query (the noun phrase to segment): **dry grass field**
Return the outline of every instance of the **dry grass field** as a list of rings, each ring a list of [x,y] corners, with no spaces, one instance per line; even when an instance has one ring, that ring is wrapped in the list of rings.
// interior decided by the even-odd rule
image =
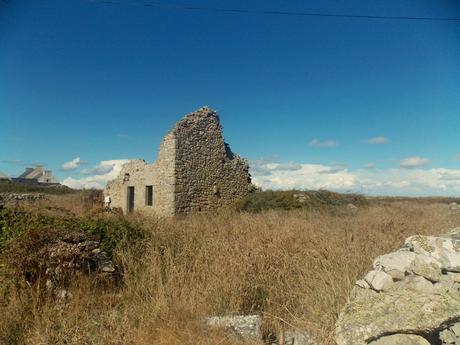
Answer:
[[[14,267],[9,267],[13,253],[4,250],[2,257],[0,312],[0,344],[91,344],[176,345],[235,344],[220,331],[207,328],[202,321],[204,316],[237,313],[261,313],[264,318],[264,328],[267,333],[283,327],[308,330],[324,345],[334,345],[334,324],[355,280],[368,270],[374,257],[400,247],[406,237],[416,234],[435,234],[460,225],[460,211],[452,211],[442,200],[406,199],[402,200],[378,199],[353,210],[343,206],[286,210],[267,210],[256,213],[250,213],[228,210],[213,214],[200,214],[174,219],[157,219],[134,215],[126,220],[141,235],[131,241],[120,239],[113,251],[114,260],[123,273],[119,286],[101,288],[87,276],[76,276],[69,289],[73,295],[67,306],[60,306],[43,291],[43,281],[30,285],[13,278]],[[52,217],[96,218],[111,222],[121,216],[102,213],[92,206],[90,198],[72,194],[52,197],[47,201],[19,207],[32,223],[43,216]],[[5,222],[2,237],[11,225]],[[23,234],[9,242],[21,241]]]

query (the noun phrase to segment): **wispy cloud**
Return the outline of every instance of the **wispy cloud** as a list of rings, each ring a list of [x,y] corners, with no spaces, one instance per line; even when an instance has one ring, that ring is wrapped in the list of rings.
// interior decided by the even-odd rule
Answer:
[[[460,153],[458,154],[454,157],[456,159],[454,160],[459,160],[460,162]]]
[[[61,183],[75,189],[87,189],[94,188],[101,189],[105,186],[107,182],[117,177],[119,174],[123,165],[130,161],[127,159],[119,159],[115,160],[110,160],[102,161],[97,165],[91,168],[82,170],[83,174],[88,175],[80,178],[70,177],[67,178]]]
[[[121,139],[128,139],[129,137],[129,135],[127,134],[117,134],[116,136]]]
[[[299,163],[301,169],[291,170],[277,170],[278,163],[271,163],[265,166],[264,174],[260,175],[251,168],[251,173],[253,176],[253,182],[257,185],[265,189],[319,189],[346,190],[357,185],[356,177],[344,170],[336,167],[317,164],[311,164]]]
[[[389,143],[389,139],[387,137],[381,136],[376,136],[378,137],[373,137],[368,139],[367,142],[368,144],[373,145],[380,145]]]
[[[61,169],[65,171],[71,171],[77,169],[80,165],[84,163],[84,161],[82,161],[80,157],[76,157],[76,158],[62,164]]]
[[[292,162],[288,162],[290,163],[279,163],[272,169],[275,171],[295,171],[301,169],[302,167],[300,164]]]
[[[401,168],[412,169],[422,167],[427,165],[431,163],[429,159],[417,156],[412,156],[414,157],[408,157],[400,161],[400,166]]]
[[[2,163],[10,164],[14,165],[23,166],[26,164],[21,160],[2,160]]]
[[[367,169],[374,169],[376,168],[376,164],[374,163],[369,163],[365,165],[364,168]]]
[[[338,146],[338,141],[333,140],[329,140],[321,141],[315,138],[309,142],[309,146],[314,147],[329,148]]]

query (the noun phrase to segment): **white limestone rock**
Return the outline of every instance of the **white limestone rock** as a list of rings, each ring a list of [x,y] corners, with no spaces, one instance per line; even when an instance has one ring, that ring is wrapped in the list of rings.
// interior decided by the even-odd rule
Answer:
[[[390,289],[393,285],[393,278],[388,274],[383,271],[378,271],[372,270],[374,271],[370,271],[365,277],[364,280],[369,284],[371,288],[377,291],[381,291]]]
[[[416,256],[414,252],[408,251],[400,251],[395,252],[379,256],[374,260],[373,264],[374,270],[382,270],[390,275],[397,280],[402,280],[408,271],[409,271],[412,261],[414,261]]]
[[[223,328],[228,335],[234,339],[240,341],[258,341],[262,340],[262,336],[261,329],[262,319],[260,315],[237,315],[233,316],[215,316],[209,317],[205,319],[206,324],[210,326]]]
[[[434,258],[440,263],[443,270],[455,272],[460,272],[460,240],[453,238],[415,235],[406,240],[405,245],[412,251],[418,254],[422,254]]]
[[[428,341],[422,337],[417,335],[407,334],[394,334],[396,335],[385,336],[375,341],[370,342],[369,345],[431,345]]]
[[[413,260],[410,267],[410,271],[416,275],[422,276],[432,282],[438,282],[441,278],[441,266],[437,260],[425,255],[421,254],[416,256],[415,260]]]
[[[353,287],[349,301],[342,311],[336,325],[336,345],[393,345],[402,344],[424,345],[429,344],[428,340],[415,334],[425,334],[431,343],[435,337],[439,340],[440,332],[446,330],[443,335],[446,344],[460,345],[460,343],[452,343],[454,335],[457,339],[460,332],[460,324],[455,324],[460,318],[460,229],[456,229],[448,234],[437,237],[431,236],[412,236],[406,240],[406,247],[399,251],[378,257],[374,262],[374,269],[367,274],[364,279],[372,289],[365,289],[366,285],[360,281]]]

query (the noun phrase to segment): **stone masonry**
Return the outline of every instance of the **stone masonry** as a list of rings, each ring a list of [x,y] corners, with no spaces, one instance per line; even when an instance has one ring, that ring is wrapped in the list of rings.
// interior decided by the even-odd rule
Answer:
[[[229,204],[247,194],[252,188],[248,165],[247,161],[234,154],[224,140],[218,114],[207,106],[187,115],[174,126],[167,134],[161,143],[157,161],[149,165],[143,160],[134,160],[124,165],[118,177],[108,183],[104,192],[107,201],[110,196],[110,208],[121,208],[125,213],[134,210],[162,216],[170,216],[183,213],[210,210]],[[134,202],[134,209],[129,208],[129,196],[133,190],[134,186],[134,197],[130,195]],[[149,185],[152,191],[151,206],[149,200]]]

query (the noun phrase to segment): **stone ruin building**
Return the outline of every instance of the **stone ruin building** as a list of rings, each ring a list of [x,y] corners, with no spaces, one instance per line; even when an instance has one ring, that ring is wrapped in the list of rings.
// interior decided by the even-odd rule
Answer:
[[[225,142],[222,133],[222,129],[217,113],[208,107],[204,107],[187,115],[174,126],[166,135],[160,145],[157,161],[149,165],[145,160],[133,160],[123,165],[119,176],[108,183],[104,191],[105,201],[109,203],[111,208],[120,208],[125,213],[137,211],[163,216],[167,216],[198,211],[212,210],[222,206],[227,205],[244,196],[253,188],[247,160],[241,158],[233,153]]]

